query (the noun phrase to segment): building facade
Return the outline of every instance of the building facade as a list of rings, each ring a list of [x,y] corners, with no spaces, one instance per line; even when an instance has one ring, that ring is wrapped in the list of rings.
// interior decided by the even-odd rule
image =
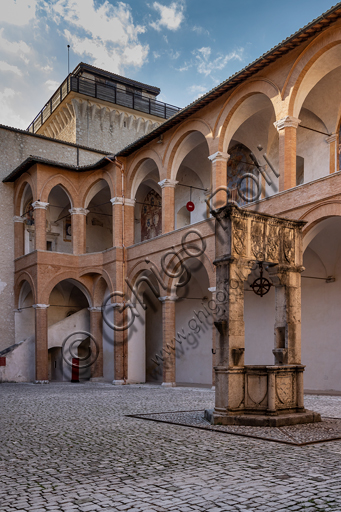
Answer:
[[[302,275],[302,363],[306,365],[305,389],[341,392],[338,362],[341,352],[339,337],[341,323],[337,302],[341,299],[341,179],[339,158],[341,51],[341,5],[336,6],[183,110],[156,103],[154,88],[117,77],[80,65],[30,126],[28,133],[2,127],[0,141],[4,149],[2,197],[6,206],[0,302],[4,319],[2,355],[7,365],[1,367],[3,380],[39,380],[102,379],[119,383],[134,382],[213,384],[215,341],[214,317],[223,305],[215,286],[215,229],[210,210],[225,203],[227,194],[244,208],[304,221],[304,268]],[[257,266],[242,283],[245,295],[244,319],[240,320],[246,334],[245,361],[249,364],[273,364],[274,332],[274,286],[262,297],[254,293],[251,286],[261,271]],[[67,356],[64,341],[79,330],[90,335],[78,340]],[[90,352],[96,360],[75,371]],[[9,224],[14,206],[14,229]],[[271,280],[264,265],[264,276]]]

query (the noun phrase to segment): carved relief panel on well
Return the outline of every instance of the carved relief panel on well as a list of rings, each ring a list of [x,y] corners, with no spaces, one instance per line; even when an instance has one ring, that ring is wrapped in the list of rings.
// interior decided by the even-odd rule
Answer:
[[[246,252],[247,230],[247,221],[243,219],[236,219],[233,224],[233,229],[234,233],[233,240],[233,249],[237,255],[242,256],[246,256]]]
[[[251,226],[251,248],[252,256],[256,258],[256,260],[263,261],[265,260],[265,224],[261,222],[257,221],[252,221]]]

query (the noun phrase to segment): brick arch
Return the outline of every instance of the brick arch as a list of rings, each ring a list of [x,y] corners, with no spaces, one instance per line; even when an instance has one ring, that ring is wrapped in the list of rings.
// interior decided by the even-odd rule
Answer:
[[[62,281],[67,280],[72,280],[80,289],[83,292],[87,299],[89,304],[89,308],[93,306],[93,295],[91,292],[93,279],[89,276],[84,276],[80,278],[79,273],[75,271],[62,271],[54,276],[45,286],[42,290],[39,300],[40,302],[45,304],[49,304],[50,296],[55,286]]]
[[[338,26],[328,29],[314,38],[298,57],[292,67],[288,75],[281,94],[283,99],[287,105],[287,112],[283,115],[288,115],[298,117],[305,98],[316,84],[316,82],[306,88],[306,92],[304,92],[305,83],[304,79],[308,74],[312,67],[319,59],[323,58],[327,51],[341,44],[341,37],[340,24]],[[332,70],[333,69],[329,69],[326,74]]]
[[[313,228],[319,223],[324,220],[328,218],[335,217],[341,217],[341,200],[332,200],[330,201],[326,201],[315,206],[311,208],[301,216],[299,220],[305,220],[307,223],[303,230],[304,239],[311,230]]]
[[[103,297],[101,294],[101,280],[109,290],[111,294],[113,290],[113,284],[109,274],[105,269],[99,270],[100,269],[87,268],[82,271],[79,275],[81,277],[92,277],[93,281],[92,293],[94,306],[101,306],[103,301]]]
[[[135,195],[139,185],[143,182],[143,177],[139,180],[139,172],[144,162],[150,159],[154,162],[159,174],[159,179],[162,180],[162,163],[160,157],[156,151],[149,149],[143,150],[137,154],[130,164],[126,174],[126,197],[133,199],[135,199]]]
[[[186,262],[187,260],[192,259],[196,260],[202,264],[205,269],[207,274],[210,287],[215,287],[216,283],[215,275],[215,268],[212,262],[206,253],[204,253],[198,258],[188,255],[184,250],[180,250],[178,254],[179,254],[179,258],[174,255],[173,261],[180,259],[179,263],[175,265],[174,272],[175,274],[181,265],[181,262]],[[179,278],[173,278],[167,276],[168,284],[167,288],[170,294],[176,290],[175,286],[179,280]]]
[[[33,202],[37,199],[35,187],[35,184],[30,174],[24,173],[17,181],[15,186],[14,205],[14,215],[19,216],[23,214],[22,207],[22,200],[26,185],[28,184],[30,187],[32,192]]]
[[[217,150],[223,152],[227,152],[230,141],[238,128],[247,119],[238,120],[238,114],[240,108],[247,99],[258,94],[261,94],[268,98],[273,108],[276,119],[280,117],[281,105],[280,91],[277,85],[270,80],[264,78],[249,80],[246,84],[241,84],[229,97],[218,114],[214,129],[214,137],[218,140]]]
[[[48,202],[48,198],[51,191],[54,187],[59,186],[64,190],[68,197],[70,201],[71,207],[78,206],[79,203],[78,198],[78,193],[76,188],[70,179],[63,175],[57,174],[47,179],[44,183],[41,188],[40,193],[38,192],[39,199],[43,202]]]
[[[212,135],[212,128],[207,122],[202,119],[191,119],[181,124],[176,130],[169,141],[164,153],[163,160],[163,164],[166,169],[166,178],[171,179],[175,179],[176,173],[181,163],[176,161],[181,145],[189,135],[195,132],[201,133],[207,142],[209,155],[211,152],[211,148],[213,136]]]
[[[24,282],[28,282],[29,286],[30,285],[33,297],[34,303],[36,303],[36,289],[34,281],[32,277],[27,271],[23,271],[16,277],[14,287],[14,302],[17,308],[19,307],[20,292]]]
[[[86,180],[81,184],[80,199],[80,203],[82,207],[86,208],[90,202],[92,198],[88,200],[91,190],[99,181],[104,180],[107,184],[110,190],[110,196],[112,199],[115,195],[114,186],[110,174],[106,171],[96,171],[86,178]]]
[[[153,264],[149,264],[147,268],[144,259],[143,261],[137,262],[130,270],[128,274],[128,278],[130,286],[127,287],[126,296],[126,300],[132,300],[133,303],[137,300],[129,287],[134,287],[137,280],[144,272],[150,272],[153,267],[157,275],[161,274],[160,275],[161,282],[165,285],[167,281],[166,280],[159,265]],[[156,279],[157,285],[159,289],[160,296],[166,295],[166,292],[158,279]],[[140,297],[140,298],[142,302],[142,297]],[[137,289],[137,294],[139,291]]]

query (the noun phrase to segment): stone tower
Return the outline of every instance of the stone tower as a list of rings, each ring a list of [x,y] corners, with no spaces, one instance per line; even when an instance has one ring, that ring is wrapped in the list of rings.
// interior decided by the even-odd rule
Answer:
[[[151,131],[180,109],[157,100],[160,89],[109,72],[81,62],[75,69],[64,81],[28,127],[28,131],[54,138],[114,153]]]

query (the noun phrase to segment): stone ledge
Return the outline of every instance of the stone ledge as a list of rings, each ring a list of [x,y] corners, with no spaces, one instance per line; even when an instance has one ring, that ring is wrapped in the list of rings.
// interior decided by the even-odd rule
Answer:
[[[255,415],[250,415],[246,414],[240,415],[223,415],[215,414],[213,409],[205,410],[205,419],[213,425],[238,425],[245,426],[278,427],[311,423],[321,422],[321,415],[313,411],[306,411],[302,413],[285,414],[281,414],[277,416]]]

